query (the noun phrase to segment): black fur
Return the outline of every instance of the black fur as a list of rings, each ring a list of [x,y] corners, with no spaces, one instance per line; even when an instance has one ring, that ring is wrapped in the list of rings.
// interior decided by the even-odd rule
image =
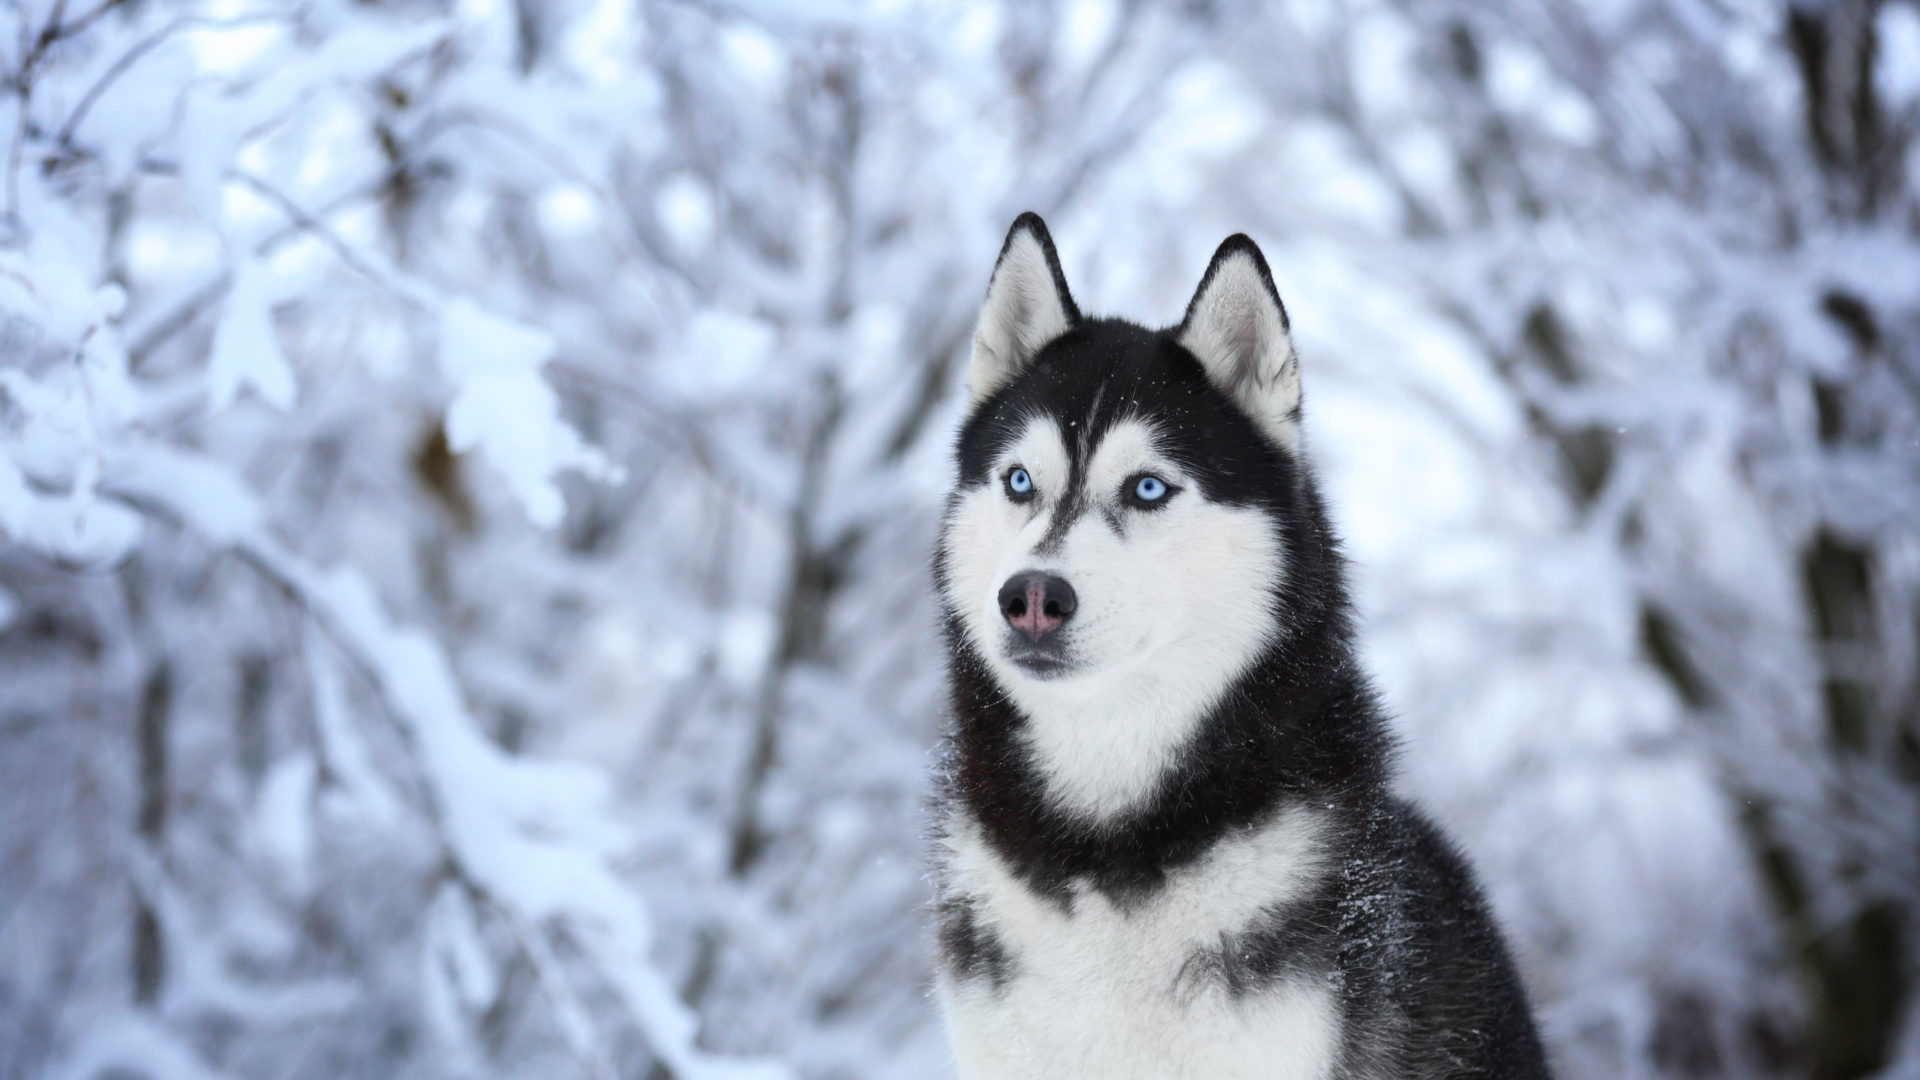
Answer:
[[[1180,326],[1157,331],[1123,320],[1082,317],[1071,301],[1044,225],[1030,213],[1014,224],[1040,238],[1070,318],[1070,329],[968,416],[957,439],[958,490],[996,482],[988,469],[1027,416],[1049,415],[1080,424],[1073,470],[1116,420],[1149,415],[1179,462],[1214,501],[1258,507],[1276,524],[1288,570],[1271,595],[1283,633],[1225,695],[1150,799],[1118,821],[1097,824],[1052,806],[1019,735],[1025,722],[966,638],[957,611],[945,611],[953,724],[945,746],[939,798],[945,814],[968,814],[1021,882],[1069,911],[1076,881],[1125,906],[1145,900],[1223,837],[1257,826],[1294,803],[1323,808],[1336,865],[1317,892],[1271,911],[1188,960],[1181,983],[1222,983],[1233,995],[1257,993],[1276,979],[1300,972],[1328,973],[1338,985],[1348,1043],[1342,1075],[1546,1077],[1547,1067],[1521,984],[1468,866],[1434,826],[1390,793],[1391,745],[1380,706],[1357,662],[1343,560],[1314,478],[1304,463],[1266,437],[1252,419],[1210,382],[1198,360],[1177,342]],[[948,900],[936,912],[946,968],[954,978],[1018,979],[1018,962],[984,931],[970,905]],[[1271,276],[1252,241],[1238,235],[1221,246],[1207,277],[1234,252],[1250,252],[1271,289]],[[943,598],[948,553],[937,553],[934,572]]]
[[[1003,985],[1013,974],[1012,962],[1003,945],[991,931],[980,925],[974,904],[966,897],[946,897],[939,903],[937,911],[939,942],[944,962],[958,975],[968,978],[985,976],[996,987]]]

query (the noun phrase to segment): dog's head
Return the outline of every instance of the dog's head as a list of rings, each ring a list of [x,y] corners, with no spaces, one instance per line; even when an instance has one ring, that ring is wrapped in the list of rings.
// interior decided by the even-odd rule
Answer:
[[[972,407],[959,438],[957,483],[944,523],[937,572],[951,627],[1029,722],[1029,744],[1063,801],[1091,812],[1118,810],[1149,788],[1172,752],[1241,673],[1283,638],[1287,623],[1288,509],[1298,489],[1300,379],[1286,314],[1259,249],[1242,235],[1220,245],[1180,325],[1163,330],[1080,315],[1043,222],[1031,213],[1016,220],[995,266],[977,326],[969,376]]]

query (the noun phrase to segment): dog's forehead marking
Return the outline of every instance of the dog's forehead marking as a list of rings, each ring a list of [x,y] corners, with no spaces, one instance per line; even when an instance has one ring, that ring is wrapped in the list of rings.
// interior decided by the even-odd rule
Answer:
[[[1112,425],[1097,445],[1086,471],[1089,486],[1096,490],[1104,491],[1123,481],[1128,474],[1162,457],[1155,430],[1146,422],[1137,418],[1127,418]]]
[[[1089,495],[1105,495],[1104,487],[1146,464],[1169,469],[1158,429],[1144,418],[1129,416],[1101,428],[1093,421],[1100,403],[1098,395],[1085,420],[1069,421],[1064,431],[1058,418],[1044,414],[1028,415],[1002,453],[1003,465],[1020,465],[1033,474],[1036,481],[1044,484],[1048,497],[1063,494],[1056,482],[1070,473],[1075,485]]]
[[[1016,464],[1028,471],[1038,485],[1047,490],[1057,490],[1070,472],[1070,457],[1059,424],[1053,417],[1045,415],[1029,415],[1017,435],[1009,443],[1003,456],[1004,464]]]
[[[1170,480],[1179,470],[1167,457],[1159,427],[1145,417],[1124,410],[1125,402],[1102,421],[1101,412],[1109,384],[1101,383],[1080,415],[1062,415],[1065,410],[1025,412],[1002,447],[995,471],[1001,474],[1014,465],[1028,470],[1040,499],[1029,507],[1029,520],[1045,519],[1042,534],[1029,551],[1038,557],[1059,555],[1074,527],[1092,512],[1118,537],[1128,532],[1120,495],[1130,474],[1149,469]]]
[[[1077,434],[1077,460],[1083,463],[1088,460],[1090,443],[1097,419],[1101,403],[1104,398],[1108,383],[1102,382],[1096,389],[1093,400],[1079,424]]]
[[[1049,556],[1058,554],[1069,531],[1086,509],[1088,502],[1084,488],[1084,453],[1071,459],[1067,479],[1052,502],[1051,517],[1046,531],[1034,549],[1035,554]],[[1080,441],[1084,449],[1084,433]]]

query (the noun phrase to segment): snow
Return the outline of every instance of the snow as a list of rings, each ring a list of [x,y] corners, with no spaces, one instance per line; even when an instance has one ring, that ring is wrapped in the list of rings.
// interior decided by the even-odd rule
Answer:
[[[1694,1017],[1728,1075],[1787,1075],[1757,1030],[1806,1059],[1825,1002],[1808,941],[1845,941],[1863,912],[1889,903],[1911,935],[1920,887],[1908,746],[1920,577],[1914,213],[1920,17],[1905,3],[1875,7],[1873,174],[1819,157],[1780,7],[1635,0],[1559,8],[1303,3],[1222,14],[1203,5],[882,3],[281,5],[188,0],[117,8],[0,90],[0,129],[22,133],[0,233],[0,832],[10,870],[0,934],[0,1073],[61,1076],[647,1076],[941,1077],[949,1067],[927,986],[921,804],[944,696],[927,567],[963,401],[958,370],[992,258],[1014,213],[1045,213],[1086,310],[1176,320],[1217,241],[1245,230],[1272,262],[1303,356],[1307,439],[1354,566],[1364,648],[1404,743],[1402,783],[1469,851],[1511,936],[1564,1077],[1678,1077],[1673,1016]],[[1757,873],[1764,842],[1807,883],[1806,907],[1784,913]],[[1886,1077],[1913,1071],[1920,1011],[1907,1000],[1887,1028]],[[0,42],[36,41],[53,4],[0,11]],[[1856,736],[1829,710],[1836,687],[1870,703]],[[1687,688],[1655,653],[1654,625],[1701,684]],[[1861,51],[1830,21],[1837,64]]]
[[[562,47],[567,58],[592,81],[603,86],[614,86],[628,76],[628,59],[640,45],[631,14],[631,7],[620,0],[594,0],[590,14],[578,20],[569,31]]]
[[[273,272],[256,259],[237,267],[227,296],[226,310],[215,331],[208,366],[208,380],[213,409],[227,409],[243,387],[250,388],[265,402],[285,412],[294,406],[296,387],[294,373],[279,344],[274,328],[272,310],[276,298]]]
[[[457,388],[445,414],[449,444],[457,452],[477,450],[501,476],[532,522],[548,528],[558,524],[565,505],[553,477],[562,470],[577,470],[594,480],[614,480],[620,472],[603,453],[587,444],[560,416],[560,399],[540,374],[558,347],[550,335],[538,329],[487,312],[462,296],[447,303],[441,315],[438,361],[442,374]]]
[[[1584,146],[1591,145],[1598,136],[1598,117],[1590,104],[1562,81],[1554,77],[1544,58],[1537,51],[1517,42],[1503,39],[1495,41],[1487,56],[1487,79],[1489,92],[1495,103],[1512,113],[1533,118],[1548,133],[1573,144]]]
[[[1886,105],[1895,108],[1909,107],[1920,100],[1920,14],[1908,6],[1888,5],[1877,9],[1874,18],[1877,54],[1874,74],[1876,90]]]
[[[317,781],[317,769],[313,758],[303,754],[291,754],[276,762],[264,781],[259,798],[258,820],[260,841],[265,852],[296,885],[304,881],[314,850],[312,807]]]
[[[1062,66],[1070,71],[1083,72],[1109,42],[1118,24],[1118,12],[1114,0],[1069,0],[1060,18],[1059,41],[1056,51]]]
[[[1419,89],[1417,82],[1417,53],[1419,42],[1415,29],[1406,19],[1389,9],[1375,8],[1356,19],[1350,38],[1351,64],[1354,75],[1354,90],[1364,110],[1383,121],[1391,121],[1406,113],[1414,105]]]
[[[656,212],[664,228],[683,252],[696,254],[706,249],[713,240],[715,225],[715,209],[711,192],[697,177],[686,173],[676,173],[661,182],[656,198]]]
[[[783,90],[787,65],[780,45],[767,31],[756,25],[742,21],[731,21],[719,27],[718,40],[720,57],[753,93],[764,99],[774,99]]]
[[[564,183],[555,185],[541,195],[539,206],[543,222],[549,230],[559,235],[572,236],[582,235],[592,229],[600,219],[597,196],[589,189],[579,184]]]
[[[74,489],[59,494],[36,492],[16,463],[0,458],[0,527],[13,543],[44,551],[56,558],[78,566],[106,566],[121,560],[141,538],[142,522],[138,515],[120,505],[98,501],[90,487],[77,483]]]
[[[1169,76],[1165,88],[1166,101],[1159,122],[1146,137],[1155,150],[1147,163],[1158,185],[1180,195],[1191,195],[1193,178],[1203,163],[1229,156],[1248,143],[1260,129],[1265,112],[1244,88],[1238,73],[1223,65],[1199,59]]]
[[[740,313],[718,309],[704,309],[693,314],[685,326],[685,342],[677,354],[667,359],[660,373],[662,381],[690,396],[737,393],[765,374],[764,369],[774,345],[773,330],[762,321]]]
[[[1390,188],[1362,159],[1349,133],[1329,121],[1311,117],[1295,122],[1285,133],[1286,174],[1300,178],[1287,195],[1303,204],[1307,211],[1346,221],[1360,228],[1381,232],[1393,232],[1400,224],[1402,209]]]

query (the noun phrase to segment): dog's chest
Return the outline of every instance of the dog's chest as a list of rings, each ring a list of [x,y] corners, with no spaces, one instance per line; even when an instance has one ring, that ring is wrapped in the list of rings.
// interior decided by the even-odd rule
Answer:
[[[1302,1080],[1329,1075],[1339,1043],[1339,1009],[1326,979],[1310,973],[1235,995],[1207,962],[1232,937],[1304,893],[1322,869],[1311,820],[1295,814],[1224,840],[1197,864],[1176,874],[1155,895],[1120,906],[1098,892],[1081,887],[1068,908],[1027,889],[971,829],[959,829],[947,840],[947,886],[951,896],[972,908],[975,932],[999,952],[1003,977],[942,978],[940,994],[962,1080],[1083,1077]]]

